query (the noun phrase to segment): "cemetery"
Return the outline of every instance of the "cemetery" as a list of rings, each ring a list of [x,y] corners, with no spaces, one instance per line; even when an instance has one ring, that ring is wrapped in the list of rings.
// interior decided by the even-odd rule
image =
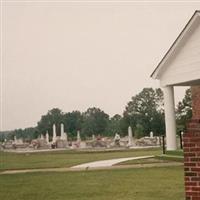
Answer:
[[[98,107],[90,107],[85,111],[73,110],[65,112],[56,107],[41,116],[40,120],[32,127],[9,130],[0,132],[0,200],[7,200],[85,200],[183,200],[200,200],[200,76],[200,49],[200,11],[196,10],[179,35],[152,73],[151,78],[159,81],[160,88],[144,88],[127,103],[122,114],[116,114],[111,117]],[[175,105],[174,87],[188,86],[184,98]],[[66,77],[62,77],[62,71],[58,69],[60,78],[55,81],[56,73],[53,77],[55,86],[58,80],[64,80],[67,96],[65,102],[71,95],[71,84],[69,89],[65,84]],[[52,97],[44,94],[50,99],[56,96],[56,100],[60,98],[55,95],[57,91],[51,88]],[[112,103],[118,98],[111,98],[112,94],[109,94],[110,102],[107,107],[112,107]],[[96,91],[95,87],[90,90],[90,95],[94,97]],[[76,81],[70,81],[78,84],[79,73],[75,72]],[[99,79],[102,84],[104,78],[97,73]],[[93,84],[92,75],[89,79],[89,86]],[[84,98],[87,94],[82,94],[81,104]],[[103,67],[105,63],[99,62]],[[84,59],[83,63],[90,59]],[[41,75],[43,82],[45,77]],[[27,112],[26,117],[31,114]],[[68,73],[68,78],[72,75]],[[117,59],[116,63],[121,62]],[[38,102],[44,100],[41,98]]]
[[[67,133],[64,132],[64,124],[60,123],[60,129],[61,131],[59,135],[56,132],[56,126],[54,123],[52,128],[53,130],[53,135],[50,142],[50,138],[48,130],[45,135],[41,134],[37,139],[34,139],[28,142],[23,140],[22,138],[17,139],[15,135],[13,140],[4,140],[4,142],[0,144],[2,151],[19,152],[28,152],[36,150],[37,152],[41,150],[64,149],[70,149],[68,150],[77,149],[92,149],[90,150],[97,149],[111,149],[115,148],[126,149],[146,147],[160,147],[162,144],[161,137],[153,136],[153,132],[150,132],[150,135],[139,139],[133,137],[132,129],[129,125],[128,130],[128,136],[121,138],[119,134],[116,133],[114,138],[108,137],[102,137],[99,135],[95,136],[94,134],[91,139],[85,141],[81,140],[80,131],[77,131],[77,140],[68,142],[68,138]]]

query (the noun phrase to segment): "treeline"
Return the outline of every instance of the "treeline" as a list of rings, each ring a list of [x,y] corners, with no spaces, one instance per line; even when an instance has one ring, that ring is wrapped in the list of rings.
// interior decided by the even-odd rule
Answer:
[[[83,138],[91,137],[94,133],[94,135],[108,136],[114,136],[115,133],[119,133],[122,137],[123,136],[127,135],[128,126],[131,126],[133,130],[134,136],[138,138],[149,135],[150,132],[153,131],[155,135],[161,135],[165,133],[163,93],[161,89],[144,88],[140,93],[132,97],[126,106],[122,116],[117,114],[112,117],[99,108],[93,107],[88,109],[84,112],[76,111],[68,112],[64,112],[58,108],[54,108],[50,110],[46,114],[42,116],[36,127],[34,127],[23,129],[17,129],[13,131],[6,135],[7,138],[13,138],[15,134],[17,138],[23,137],[22,138],[29,140],[36,138],[47,131],[52,137],[52,127],[55,122],[58,135],[60,132],[60,124],[63,123],[65,131],[70,138],[75,138],[78,130],[80,130],[82,139]],[[176,109],[177,123],[178,127],[177,131],[181,130],[185,128],[185,123],[191,116],[191,93],[190,89],[188,89],[183,100],[179,102]],[[1,133],[0,141],[4,139],[5,134],[3,138]]]

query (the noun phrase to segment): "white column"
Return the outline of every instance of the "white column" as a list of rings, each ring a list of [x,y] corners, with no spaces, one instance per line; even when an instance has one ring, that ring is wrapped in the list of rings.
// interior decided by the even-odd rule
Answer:
[[[175,111],[174,94],[174,90],[173,86],[167,86],[163,88],[164,90],[164,99],[165,117],[166,135],[167,150],[175,150],[177,149],[176,136],[176,128]]]

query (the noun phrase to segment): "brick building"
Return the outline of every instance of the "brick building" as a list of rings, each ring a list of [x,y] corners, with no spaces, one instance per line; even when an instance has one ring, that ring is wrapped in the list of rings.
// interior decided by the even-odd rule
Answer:
[[[187,126],[187,130],[185,134],[183,139],[184,143],[183,147],[184,149],[184,159],[185,181],[186,200],[200,200],[200,11],[196,11],[188,22],[183,30],[168,51],[150,77],[160,80],[160,84],[164,91],[165,117],[166,130],[167,150],[177,150],[176,141],[176,129],[175,116],[174,93],[174,86],[191,86],[192,90],[192,104],[193,114],[192,119],[188,122]]]

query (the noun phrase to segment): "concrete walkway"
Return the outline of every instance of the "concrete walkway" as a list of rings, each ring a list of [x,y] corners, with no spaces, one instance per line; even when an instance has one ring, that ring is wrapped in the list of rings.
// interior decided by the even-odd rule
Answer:
[[[104,160],[92,162],[86,163],[71,167],[71,169],[78,169],[93,168],[109,167],[110,167],[119,163],[131,160],[135,160],[148,158],[152,158],[155,156],[139,156],[141,157],[136,157],[120,158],[116,159]]]
[[[109,167],[84,168],[51,168],[37,169],[33,169],[15,170],[8,170],[1,172],[0,171],[0,175],[11,174],[31,173],[38,172],[61,172],[78,171],[96,170],[102,170],[123,169],[127,169],[144,168],[161,167],[166,167],[179,166],[183,166],[183,163],[175,162],[171,162],[169,163],[154,163],[144,164],[126,165],[116,165]]]
[[[116,165],[116,164],[127,161],[132,160],[137,160],[139,159],[152,158],[156,156],[141,156],[139,157],[132,157],[115,159],[105,160],[98,161],[82,164],[69,168],[63,167],[65,168],[53,168],[33,169],[27,169],[11,170],[7,170],[0,172],[0,175],[7,174],[15,174],[24,173],[43,172],[60,172],[75,171],[90,170],[117,169],[137,168],[161,167],[176,166],[183,166],[183,163],[176,162],[162,163],[151,163],[126,165]]]

